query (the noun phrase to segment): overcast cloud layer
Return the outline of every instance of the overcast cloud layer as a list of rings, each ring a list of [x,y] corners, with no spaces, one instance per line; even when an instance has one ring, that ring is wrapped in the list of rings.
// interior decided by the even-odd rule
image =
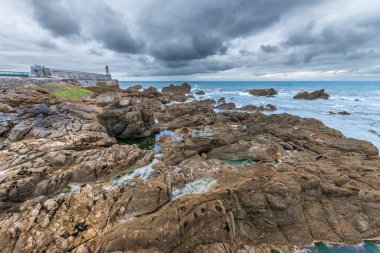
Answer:
[[[149,0],[103,0],[53,0],[5,0],[1,2],[0,16],[0,70],[29,70],[31,64],[40,64],[57,68],[74,69],[95,72],[103,72],[104,64],[109,64],[114,77],[124,80],[260,80],[300,79],[304,80],[325,79],[380,79],[380,0],[312,0],[308,1],[296,0],[175,0],[171,1]]]

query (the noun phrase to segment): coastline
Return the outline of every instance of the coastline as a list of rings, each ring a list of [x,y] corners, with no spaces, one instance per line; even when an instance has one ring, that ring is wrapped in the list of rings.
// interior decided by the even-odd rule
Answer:
[[[238,106],[244,106],[250,104],[261,105],[272,104],[277,106],[277,110],[272,112],[263,112],[267,114],[287,113],[305,118],[315,118],[322,121],[326,125],[340,131],[347,137],[369,141],[380,149],[380,114],[379,116],[380,106],[377,102],[377,99],[380,94],[380,81],[241,81],[196,81],[191,82],[193,90],[201,90],[205,91],[205,95],[194,95],[196,99],[217,99],[224,96],[228,102],[234,102]],[[297,101],[292,99],[293,96],[302,91],[310,91],[324,89],[332,96],[326,101]],[[178,85],[184,82],[179,81],[175,82],[153,81],[140,82],[128,81],[120,81],[120,87],[125,89],[136,84],[140,84],[146,88],[150,86],[156,87],[158,90],[170,83]],[[254,88],[258,89],[271,88],[275,88],[279,94],[273,97],[255,97],[248,94],[247,90]],[[350,113],[350,115],[331,114],[346,111]]]
[[[201,100],[190,85],[168,86],[159,92],[154,88],[131,87],[123,90],[105,85],[89,88],[59,81],[49,82],[18,85],[1,84],[0,101],[0,170],[5,173],[0,174],[0,247],[6,251],[27,251],[33,249],[39,251],[106,252],[137,250],[152,252],[265,252],[276,248],[289,253],[297,246],[301,247],[317,241],[356,244],[366,239],[379,237],[380,160],[377,148],[369,142],[344,137],[341,132],[328,127],[318,120],[303,118],[285,113],[269,114],[267,108],[252,103],[250,113],[235,108],[216,112],[215,107],[232,108],[231,101],[217,101],[210,98]],[[139,141],[153,138],[154,145]]]

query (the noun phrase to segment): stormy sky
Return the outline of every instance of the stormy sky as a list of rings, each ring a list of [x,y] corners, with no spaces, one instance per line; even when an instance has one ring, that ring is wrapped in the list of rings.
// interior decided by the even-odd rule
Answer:
[[[123,80],[348,80],[352,79],[373,80],[380,78],[380,0],[190,0],[109,0],[105,1],[95,0],[2,0],[0,11],[0,70],[18,70],[29,71],[30,65],[39,64],[51,67],[96,72],[103,72],[105,63],[109,65],[113,77]]]

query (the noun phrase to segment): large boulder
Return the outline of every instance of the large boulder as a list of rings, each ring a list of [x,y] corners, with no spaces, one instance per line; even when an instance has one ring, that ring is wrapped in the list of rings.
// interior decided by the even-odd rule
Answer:
[[[319,90],[318,90],[311,92],[301,92],[294,96],[293,99],[303,99],[308,100],[323,99],[327,99],[329,98],[329,94],[325,93],[325,90],[323,89]]]
[[[122,105],[118,104],[114,104],[104,110],[98,117],[101,124],[106,127],[108,134],[114,137],[119,138],[138,138],[150,136],[153,133],[154,121],[152,105],[148,103],[146,104],[137,104],[130,106]]]

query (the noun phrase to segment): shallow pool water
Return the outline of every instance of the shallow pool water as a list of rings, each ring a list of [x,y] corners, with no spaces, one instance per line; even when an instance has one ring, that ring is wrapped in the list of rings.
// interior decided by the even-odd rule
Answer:
[[[144,180],[147,179],[150,174],[154,171],[153,166],[160,161],[155,157],[152,162],[147,165],[140,168],[134,170],[133,172],[125,174],[121,176],[116,177],[103,187],[103,189],[108,190],[109,190],[117,186],[128,184],[130,180],[134,179],[136,177]]]
[[[186,183],[183,187],[177,188],[173,191],[172,190],[171,199],[175,200],[185,195],[192,194],[197,194],[207,192],[217,181],[217,180],[211,177],[203,177],[190,182]]]

